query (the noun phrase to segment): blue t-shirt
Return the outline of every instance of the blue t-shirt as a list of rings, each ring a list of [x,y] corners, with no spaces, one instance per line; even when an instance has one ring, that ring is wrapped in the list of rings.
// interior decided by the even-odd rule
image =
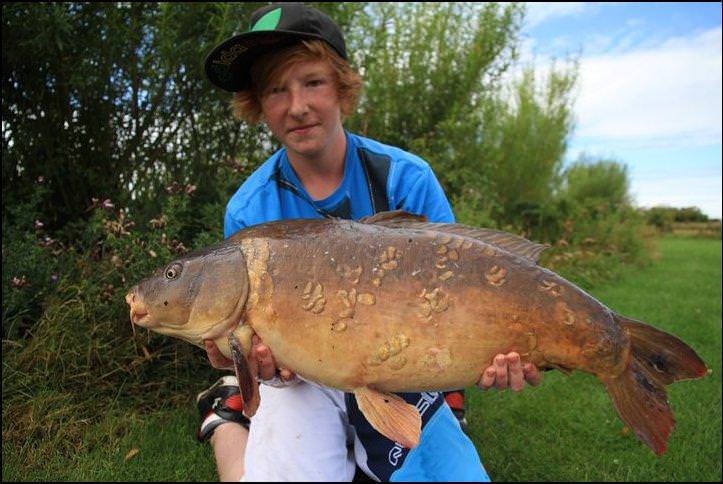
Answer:
[[[337,217],[355,220],[385,210],[404,210],[411,213],[426,215],[431,222],[455,222],[450,205],[429,164],[420,158],[403,150],[346,132],[347,143],[343,181],[331,195],[321,200],[313,200],[300,182],[289,161],[284,148],[276,152],[249,177],[231,198],[227,206],[224,223],[224,234],[227,238],[244,227],[283,219]],[[398,394],[421,412],[423,428],[419,445],[411,450],[402,448],[373,429],[360,412],[353,394],[347,394],[345,399],[350,423],[354,426],[363,448],[355,450],[358,465],[367,473],[383,481],[490,481],[472,443],[462,430],[440,392],[425,393],[404,393]]]

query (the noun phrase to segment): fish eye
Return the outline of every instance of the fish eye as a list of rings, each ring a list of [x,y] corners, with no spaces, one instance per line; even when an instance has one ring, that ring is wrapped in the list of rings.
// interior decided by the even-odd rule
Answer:
[[[169,265],[164,272],[166,279],[172,280],[177,278],[181,273],[182,269],[182,265],[179,263],[174,263],[170,265]]]

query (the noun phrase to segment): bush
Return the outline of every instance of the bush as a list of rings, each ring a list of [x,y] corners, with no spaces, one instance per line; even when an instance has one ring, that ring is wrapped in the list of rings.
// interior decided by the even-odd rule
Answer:
[[[673,223],[675,217],[674,210],[667,207],[653,207],[647,210],[641,210],[642,215],[645,217],[648,224],[654,226],[659,232],[671,232]]]
[[[3,265],[4,314],[3,435],[14,442],[14,448],[30,454],[58,452],[68,456],[91,443],[83,439],[85,429],[101,421],[106,412],[132,413],[152,411],[164,406],[191,402],[198,386],[211,380],[215,373],[206,360],[205,351],[155,333],[137,334],[132,330],[124,297],[130,287],[165,262],[189,250],[222,239],[220,210],[217,205],[200,207],[201,218],[192,217],[191,195],[184,192],[170,194],[161,214],[145,223],[135,223],[127,209],[117,210],[110,202],[98,204],[85,227],[72,244],[39,245],[43,235],[25,228],[33,213],[32,201],[17,210],[28,209],[26,215],[4,224],[3,257],[8,263]],[[26,284],[7,287],[9,274],[23,274]],[[48,282],[48,275],[57,275]]]
[[[557,214],[559,224],[555,225],[555,216],[547,216],[548,232],[557,231],[553,249],[549,257],[550,266],[586,288],[615,277],[624,265],[645,265],[651,261],[654,253],[649,234],[645,226],[645,219],[630,203],[627,169],[624,165],[611,160],[596,160],[584,155],[564,172],[562,189],[556,202],[556,209],[548,210],[552,214]]]
[[[45,229],[45,220],[38,207],[47,190],[41,179],[29,199],[8,208],[8,215],[3,218],[2,268],[3,314],[3,339],[15,340],[23,338],[26,331],[36,323],[42,314],[47,296],[53,292],[61,277],[61,268],[70,265],[64,245],[51,237]]]
[[[647,223],[655,227],[661,232],[673,232],[674,224],[693,223],[700,223],[709,222],[709,218],[697,207],[691,207],[679,208],[663,206],[657,206],[647,209],[641,210],[646,219]]]
[[[588,208],[595,208],[601,206],[614,210],[618,207],[625,207],[630,206],[629,183],[626,165],[612,160],[596,160],[584,154],[565,171],[564,177],[563,194],[572,204],[580,204]]]

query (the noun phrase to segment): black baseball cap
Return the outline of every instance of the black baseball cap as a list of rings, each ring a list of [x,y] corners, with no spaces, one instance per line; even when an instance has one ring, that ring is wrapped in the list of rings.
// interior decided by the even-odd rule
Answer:
[[[327,15],[316,9],[299,3],[276,3],[258,9],[252,15],[249,31],[233,36],[217,46],[205,59],[205,72],[210,81],[215,85],[229,92],[236,92],[250,88],[250,67],[255,59],[275,48],[289,45],[301,39],[319,39],[328,43],[336,53],[346,60],[347,56],[344,38],[338,27]]]

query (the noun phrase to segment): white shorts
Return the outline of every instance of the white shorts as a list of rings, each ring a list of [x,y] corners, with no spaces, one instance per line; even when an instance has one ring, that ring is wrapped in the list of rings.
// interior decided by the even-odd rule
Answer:
[[[245,475],[240,479],[244,481],[351,481],[356,469],[353,451],[354,429],[349,425],[344,400],[344,393],[301,380],[298,384],[282,388],[260,385],[261,405],[252,419],[245,456]]]

